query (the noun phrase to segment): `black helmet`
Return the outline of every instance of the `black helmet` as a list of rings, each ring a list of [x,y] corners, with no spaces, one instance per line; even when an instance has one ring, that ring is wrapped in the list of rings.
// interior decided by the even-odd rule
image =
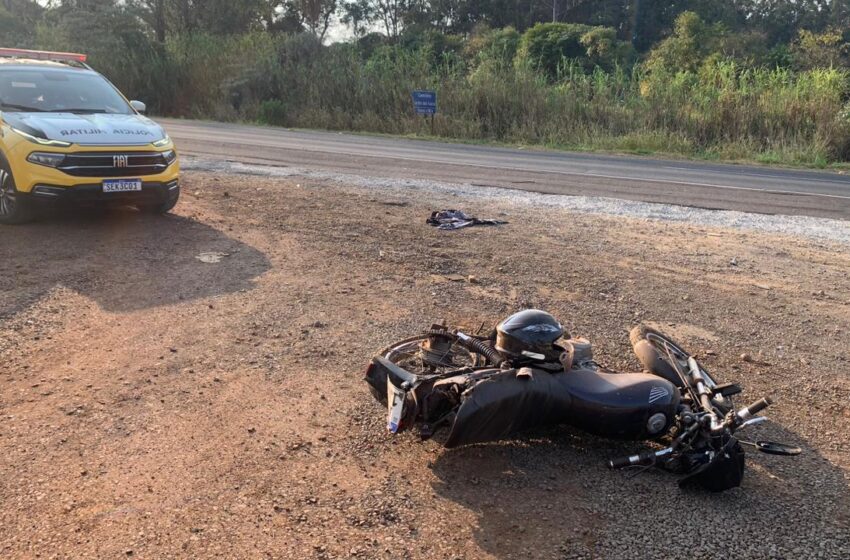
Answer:
[[[557,347],[553,344],[565,335],[564,329],[558,321],[550,314],[541,310],[529,309],[517,313],[509,317],[497,326],[496,349],[510,359],[525,359],[542,362],[551,361],[557,361],[563,349]]]

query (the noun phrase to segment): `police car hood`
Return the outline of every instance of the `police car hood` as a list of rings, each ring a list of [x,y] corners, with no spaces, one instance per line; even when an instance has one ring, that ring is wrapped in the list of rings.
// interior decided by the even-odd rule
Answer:
[[[54,112],[31,112],[27,113],[3,112],[3,118],[11,126],[38,138],[92,146],[143,145],[163,139],[166,135],[162,127],[147,118],[137,114],[107,114],[103,113],[85,114]]]

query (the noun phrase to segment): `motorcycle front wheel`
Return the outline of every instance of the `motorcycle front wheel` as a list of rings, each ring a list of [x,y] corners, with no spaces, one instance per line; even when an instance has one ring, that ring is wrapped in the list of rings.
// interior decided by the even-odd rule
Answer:
[[[688,361],[692,354],[685,350],[682,345],[669,336],[658,330],[644,325],[639,325],[630,331],[630,340],[633,346],[634,352],[645,369],[650,372],[666,379],[679,387],[683,387],[683,383],[677,371],[688,372],[690,367]],[[731,402],[719,396],[711,400],[715,406],[723,415],[731,409]],[[718,385],[711,375],[701,368],[707,386],[712,389]]]

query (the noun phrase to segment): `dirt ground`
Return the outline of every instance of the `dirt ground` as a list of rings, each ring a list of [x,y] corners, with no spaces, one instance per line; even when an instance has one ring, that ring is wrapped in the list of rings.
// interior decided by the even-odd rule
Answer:
[[[0,229],[0,491],[0,558],[328,558],[446,559],[577,558],[847,558],[850,554],[850,376],[850,258],[847,247],[745,232],[484,202],[418,192],[402,197],[377,190],[247,176],[186,173],[183,199],[173,215],[156,218],[121,209],[102,216],[58,214],[31,225]],[[805,453],[796,459],[750,454],[744,486],[720,495],[680,491],[671,475],[651,472],[635,478],[605,469],[604,460],[639,449],[641,445],[600,440],[563,427],[540,431],[511,442],[448,451],[408,434],[393,438],[384,432],[384,411],[373,401],[360,377],[373,351],[441,320],[476,327],[528,306],[547,308],[573,332],[593,340],[598,361],[616,369],[637,370],[626,333],[638,321],[656,322],[698,353],[715,376],[744,384],[747,399],[769,394],[778,402],[752,437],[799,443]],[[424,224],[429,212],[453,206],[511,222],[505,226],[442,233]],[[221,253],[219,263],[201,262],[198,254]]]

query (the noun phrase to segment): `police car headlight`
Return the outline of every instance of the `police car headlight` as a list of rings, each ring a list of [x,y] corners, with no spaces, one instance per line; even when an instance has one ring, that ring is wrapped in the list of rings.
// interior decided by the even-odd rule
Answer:
[[[152,144],[157,147],[162,147],[168,145],[171,141],[170,137],[167,134],[161,139],[153,142]]]
[[[28,162],[55,168],[62,164],[65,158],[64,154],[41,152],[32,152],[27,158]]]
[[[176,153],[174,150],[167,150],[169,151],[162,152],[162,156],[164,159],[167,165],[171,165],[176,159],[177,158]]]
[[[35,143],[42,145],[49,146],[66,147],[70,147],[72,144],[68,142],[57,140],[51,140],[37,137],[22,130],[12,127],[11,128],[14,132],[22,136],[28,140]]]

